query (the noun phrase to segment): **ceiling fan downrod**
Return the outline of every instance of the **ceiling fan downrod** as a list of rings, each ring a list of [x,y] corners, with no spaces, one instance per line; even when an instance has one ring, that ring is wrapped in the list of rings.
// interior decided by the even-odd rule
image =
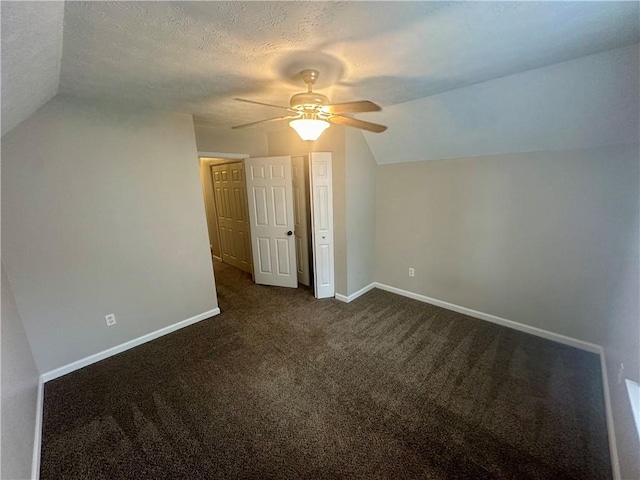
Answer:
[[[312,93],[312,87],[317,80],[319,76],[319,72],[314,69],[304,69],[299,74],[302,79],[308,87],[308,93]]]
[[[313,92],[312,88],[319,76],[319,72],[314,69],[304,69],[299,74],[303,81],[307,84],[308,88],[307,92],[293,95],[290,100],[290,104],[291,108],[300,111],[311,111],[319,113],[322,106],[329,104],[329,99],[325,96],[321,94]]]

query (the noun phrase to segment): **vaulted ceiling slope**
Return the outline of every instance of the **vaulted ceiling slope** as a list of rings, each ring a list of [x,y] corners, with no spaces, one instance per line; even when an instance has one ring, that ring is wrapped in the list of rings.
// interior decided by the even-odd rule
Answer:
[[[143,108],[156,108],[195,114],[197,121],[226,127],[279,114],[277,110],[234,102],[233,97],[241,96],[271,103],[286,104],[290,95],[304,88],[291,80],[294,73],[304,67],[317,67],[322,71],[318,87],[335,102],[365,98],[389,106],[491,79],[639,42],[638,2],[66,2],[60,93],[89,100]],[[24,82],[38,99],[45,88],[33,84],[34,71],[17,60],[7,65],[9,73],[5,72],[5,23],[3,7],[3,118],[5,80],[15,91]],[[54,42],[47,33],[44,40],[33,39],[54,57]],[[18,27],[10,17],[6,24],[15,31]],[[21,59],[18,47],[16,52],[7,52],[12,58]],[[43,14],[29,11],[36,20]],[[49,69],[40,62],[39,71]],[[16,23],[25,21],[14,15]]]
[[[1,27],[1,115],[2,135],[10,130],[29,116],[58,93],[62,55],[64,2],[21,2],[1,1],[0,5]]]

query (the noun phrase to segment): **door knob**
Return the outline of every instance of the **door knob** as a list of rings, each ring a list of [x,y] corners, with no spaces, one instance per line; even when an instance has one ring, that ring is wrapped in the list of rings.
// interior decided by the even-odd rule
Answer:
[[[287,233],[288,236],[291,236],[293,233],[290,229]]]

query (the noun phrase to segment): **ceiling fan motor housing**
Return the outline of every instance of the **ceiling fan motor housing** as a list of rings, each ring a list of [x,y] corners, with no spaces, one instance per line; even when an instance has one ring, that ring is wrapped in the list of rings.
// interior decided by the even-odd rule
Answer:
[[[325,96],[321,94],[313,92],[306,92],[293,95],[290,100],[290,104],[291,108],[298,110],[316,110],[325,105],[329,104],[329,99]]]

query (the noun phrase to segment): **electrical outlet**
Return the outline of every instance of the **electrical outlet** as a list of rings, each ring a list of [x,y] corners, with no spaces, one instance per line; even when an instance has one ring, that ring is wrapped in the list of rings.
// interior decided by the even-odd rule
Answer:
[[[409,268],[409,277],[413,277],[415,276],[415,272],[414,268]]]
[[[114,314],[109,314],[105,316],[105,318],[107,326],[112,326],[116,324],[116,319]]]

